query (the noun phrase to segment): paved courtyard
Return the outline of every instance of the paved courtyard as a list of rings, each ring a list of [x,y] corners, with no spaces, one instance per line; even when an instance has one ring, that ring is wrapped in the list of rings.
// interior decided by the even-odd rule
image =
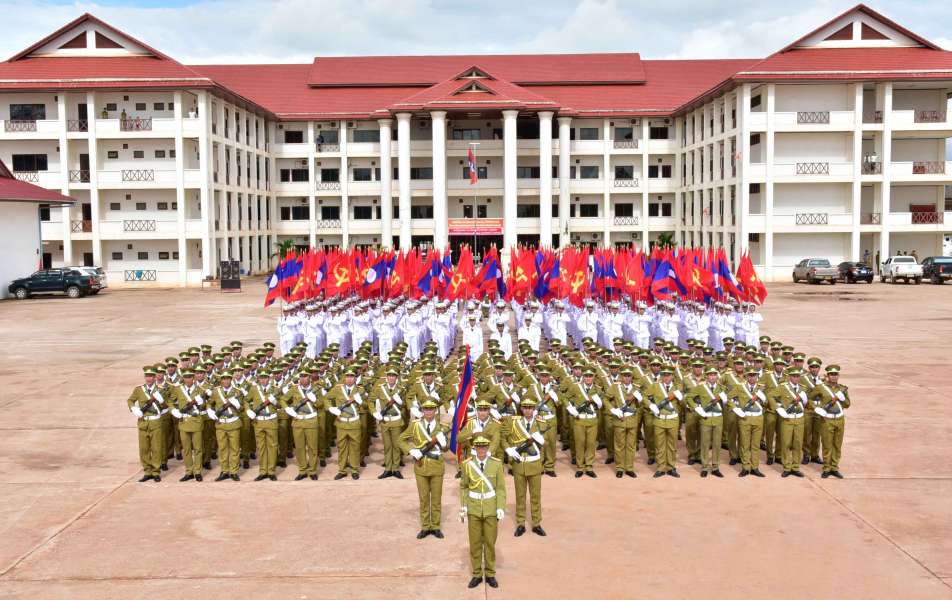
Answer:
[[[600,458],[597,479],[574,479],[567,453],[560,453],[558,478],[543,480],[544,525],[550,537],[514,537],[511,509],[500,527],[497,588],[465,589],[469,574],[466,532],[458,517],[457,483],[450,468],[444,487],[444,540],[417,540],[417,498],[413,478],[376,480],[382,453],[379,440],[361,480],[331,481],[333,460],[318,482],[293,482],[294,467],[279,473],[279,482],[177,483],[183,468],[177,461],[159,484],[140,484],[135,421],[124,405],[130,389],[141,381],[141,366],[192,345],[242,340],[248,345],[275,339],[275,310],[262,310],[262,282],[247,282],[241,295],[198,290],[113,290],[82,300],[50,299],[0,302],[0,582],[0,597],[147,598],[173,594],[178,597],[333,598],[421,597],[464,598],[703,598],[952,598],[952,422],[949,399],[952,286],[821,286],[773,284],[766,308],[764,332],[843,367],[842,380],[851,390],[842,465],[846,480],[820,479],[818,465],[807,466],[807,479],[781,478],[779,466],[766,467],[767,479],[738,479],[732,466],[724,479],[700,479],[697,467],[688,468],[680,447],[681,478],[652,479],[642,451],[636,466],[640,478],[616,480]]]

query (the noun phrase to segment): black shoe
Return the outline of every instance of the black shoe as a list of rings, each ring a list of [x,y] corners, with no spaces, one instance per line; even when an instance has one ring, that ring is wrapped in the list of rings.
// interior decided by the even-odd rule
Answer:
[[[545,474],[550,477],[557,477],[557,475],[555,471],[553,470],[547,470],[549,471],[545,471]]]
[[[456,480],[461,478],[461,472],[459,471],[457,471],[455,475]]]
[[[167,463],[163,463],[160,465],[160,469],[163,471],[168,471],[168,467]]]
[[[821,465],[823,464],[823,460],[820,458],[819,457],[812,459],[812,461],[811,462],[815,464]]]
[[[480,584],[482,583],[483,579],[482,577],[473,577],[469,582],[467,587],[471,589],[476,587]]]
[[[665,473],[662,471],[656,471],[653,476],[654,478],[658,478],[662,477]]]
[[[576,471],[575,476],[577,478],[581,478],[583,474],[583,472],[581,471]]]
[[[400,467],[404,467],[405,465],[404,461],[402,458],[399,463]]]
[[[194,479],[194,475],[192,474],[186,474],[186,475],[180,478],[179,481],[182,482],[188,481]]]
[[[310,475],[310,479],[315,481],[318,480],[318,476],[316,473]]]
[[[735,458],[731,458],[729,462],[729,465],[732,466],[737,464],[741,461],[739,459]]]
[[[839,479],[843,479],[844,477],[838,470],[834,470],[830,472],[831,475]]]
[[[194,478],[194,480],[198,482],[202,482],[203,480],[203,476],[200,474],[196,474]]]
[[[319,461],[319,465],[322,467],[326,467],[326,459],[322,458]]]
[[[486,584],[493,588],[497,588],[498,587],[498,583],[495,577],[486,577]]]
[[[284,468],[288,467],[286,461],[282,460],[283,461],[279,461],[275,464],[279,467]]]
[[[708,471],[704,470],[702,470],[700,475],[703,479],[704,478],[708,477]]]
[[[513,471],[512,468],[509,468],[508,470],[508,474],[511,475],[513,475]]]
[[[791,475],[791,471],[785,470],[784,470],[781,475],[781,477],[785,478]]]
[[[256,482],[261,481],[267,479],[268,476],[263,474],[259,474],[254,480]]]
[[[680,475],[675,468],[667,472],[668,475],[676,478],[680,478]]]
[[[564,451],[566,451],[570,449],[570,445],[568,444],[562,444],[561,450]]]
[[[806,465],[804,464],[808,464],[811,462],[809,458],[810,457],[804,456],[802,459],[801,464]]]
[[[183,460],[183,456],[181,452],[179,452],[175,454],[175,458],[180,461]]]
[[[309,476],[308,475],[303,473],[299,473],[295,478],[294,480],[297,481],[303,480],[307,478]]]
[[[238,474],[231,474],[231,476],[230,476],[233,481],[240,481],[240,478]]]
[[[718,470],[720,469],[716,469],[712,471],[711,474],[719,478],[723,478],[723,474]]]
[[[378,477],[378,479],[382,479],[386,478],[391,477],[392,473],[388,470],[381,473]]]
[[[373,432],[371,437],[374,438],[380,437],[379,436],[378,432],[374,431],[376,432]]]
[[[221,472],[217,478],[215,479],[216,483],[224,480],[229,479],[229,476],[223,472]]]
[[[741,477],[745,477],[749,475],[751,473],[747,470],[742,470],[739,474],[738,476]]]
[[[398,479],[403,479],[403,476],[401,472],[399,471],[392,471],[392,476]]]
[[[211,457],[213,460],[217,460],[218,459],[218,455],[217,452],[213,452],[211,455]]]
[[[516,537],[520,537],[525,534],[526,530],[525,526],[521,524],[520,523],[515,530],[514,535]]]
[[[768,457],[766,461],[767,466],[768,465],[772,465],[775,461],[774,458],[770,457]]]
[[[418,539],[422,539],[431,534],[429,533],[432,533],[428,530],[422,530],[417,534],[416,538]]]
[[[649,459],[647,462],[648,465],[653,465],[655,464],[655,460],[653,458],[649,458]]]
[[[589,477],[593,478],[597,478],[597,476],[595,472],[590,470],[588,471],[586,471],[585,474]]]
[[[624,472],[622,471],[616,471],[615,475],[617,479],[618,478],[622,478],[624,476]]]
[[[156,475],[152,477],[153,481],[157,483],[161,482],[161,477],[158,475]]]
[[[276,475],[272,474],[268,476],[268,477],[270,481],[277,481]]]
[[[546,537],[545,536],[547,535],[543,528],[541,526],[537,525],[537,526],[532,527],[532,532],[540,536]]]
[[[366,463],[365,459],[362,458],[360,461],[360,467],[364,468],[366,467]]]
[[[203,469],[208,470],[212,469],[211,468],[211,464],[210,461],[205,461],[202,466],[203,466]]]
[[[613,464],[614,464],[615,460],[613,457],[607,457],[604,464],[608,465]]]
[[[633,478],[637,478],[637,473],[633,471],[625,471],[625,474],[630,477]]]
[[[829,477],[831,474],[830,472],[824,471],[821,476],[821,478],[825,479]]]
[[[337,474],[336,474],[334,478],[334,480],[339,480],[343,479],[348,475],[345,473],[341,472]]]
[[[359,473],[355,472],[354,471],[351,475],[352,479],[356,480],[359,479]]]
[[[760,471],[759,472],[759,468],[754,468],[751,472],[752,475],[762,478],[766,476]]]
[[[437,530],[433,530],[429,533],[435,537],[439,539],[443,539],[444,535],[440,529],[435,529]]]
[[[596,450],[601,450],[606,448],[606,445],[604,444],[598,444]]]
[[[145,474],[137,481],[140,482],[144,482],[151,481],[153,476],[151,475]]]
[[[249,458],[253,460],[257,458],[255,452],[251,452]]]
[[[765,442],[761,442],[759,446],[759,449],[762,451],[766,451],[767,447]]]
[[[729,445],[725,443],[722,443],[721,449],[724,450],[729,450]]]
[[[791,474],[797,477],[802,478],[804,477],[804,475],[801,471],[797,470],[795,470],[791,472]]]
[[[571,464],[574,465],[578,464],[577,463],[575,458],[572,458],[571,460]]]

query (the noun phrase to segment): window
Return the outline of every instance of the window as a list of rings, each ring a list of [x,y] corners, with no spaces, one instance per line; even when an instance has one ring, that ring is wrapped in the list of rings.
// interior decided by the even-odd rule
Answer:
[[[672,175],[672,169],[671,165],[649,165],[648,170],[648,177],[651,178],[670,178]]]
[[[329,129],[325,130],[318,131],[318,138],[323,138],[323,143],[330,144],[339,144],[339,130],[335,129]]]
[[[168,154],[169,158],[173,159],[176,158],[176,153],[174,149],[172,149],[168,151]]]
[[[598,217],[598,204],[580,204],[579,207],[579,217]]]
[[[598,128],[593,127],[591,128],[579,128],[579,140],[598,140]]]
[[[14,154],[12,157],[12,171],[46,171],[48,168],[47,154]]]
[[[304,168],[302,169],[281,169],[279,173],[281,182],[304,182],[308,181],[308,169]]]
[[[575,179],[576,177],[576,166],[571,166],[570,169],[570,173],[569,178],[571,179]]]
[[[137,256],[138,260],[148,260],[149,256],[149,254],[147,251],[143,252],[141,251],[137,253]]]
[[[136,159],[143,159],[144,157],[144,151],[140,150],[134,150],[133,153],[133,158]]]
[[[751,134],[750,139],[750,144],[751,146],[760,144],[761,142],[760,134]]]
[[[614,175],[615,179],[630,180],[634,178],[634,165],[616,165],[614,168]]]
[[[661,140],[668,139],[669,135],[669,128],[666,126],[651,126],[649,129],[649,139],[656,140]]]
[[[540,168],[531,166],[517,166],[517,179],[538,179],[540,176]]]
[[[553,203],[552,208],[552,216],[556,218],[559,217],[559,207],[558,203]]]
[[[109,209],[112,211],[120,211],[121,209],[121,203],[117,202],[113,202],[109,204]]]
[[[661,165],[661,178],[671,178],[673,173],[672,169],[672,165]]]
[[[39,217],[41,221],[46,221],[46,222],[50,221],[50,204],[39,204]]]
[[[477,178],[481,180],[488,178],[488,167],[477,166]],[[468,180],[470,176],[470,170],[468,166],[463,167],[462,179]]]
[[[759,95],[751,98],[750,103],[750,108],[755,108],[760,106],[762,101],[762,97]]]
[[[147,104],[145,103],[135,103],[135,110],[139,111],[143,111],[147,110]]]
[[[411,167],[410,174],[410,180],[428,180],[432,179],[432,167]],[[432,218],[432,216],[428,218]]]
[[[304,143],[304,131],[296,131],[284,130],[284,143]]]
[[[659,178],[659,165],[648,165],[648,178]]]
[[[143,211],[147,210],[146,203],[147,202],[137,202],[135,206],[137,211]]]
[[[29,121],[42,120],[46,119],[45,104],[10,104],[9,110],[10,116],[10,120],[20,120]]]
[[[752,194],[759,194],[760,192],[760,184],[758,183],[750,183],[749,186],[749,193]]]
[[[321,182],[339,182],[339,169],[335,168],[322,168],[321,171]]]
[[[160,159],[164,159],[166,156],[166,151],[164,150],[155,150],[154,153],[155,158]]]
[[[648,213],[650,217],[672,217],[672,203],[649,203],[649,211]]]
[[[114,260],[123,260],[123,253],[121,252],[112,252],[111,255],[111,259]]]
[[[153,110],[157,111],[161,111],[165,110],[165,108],[164,103],[160,102],[157,102],[153,104]]]
[[[106,111],[110,112],[114,112],[118,110],[117,105],[116,103],[106,103],[105,108]]]
[[[480,140],[481,136],[480,129],[454,129],[452,133],[452,140]]]
[[[356,143],[379,143],[379,130],[375,130],[355,129],[353,132],[353,141]]]
[[[340,207],[334,206],[322,206],[321,209],[321,220],[340,220]]]
[[[179,252],[177,251],[173,251],[172,253],[172,257],[174,260],[178,260],[179,258]],[[199,255],[200,257],[200,254]]]
[[[353,212],[355,220],[373,220],[373,206],[354,206],[354,211]]]
[[[629,127],[616,127],[614,131],[614,139],[617,141],[629,141],[633,140],[633,128]]]
[[[355,167],[353,170],[353,181],[358,182],[372,181],[372,168],[359,168]]]
[[[107,151],[107,158],[110,159],[118,159],[119,157],[119,152],[114,150],[110,151]]]
[[[588,166],[580,166],[580,179],[599,179],[599,167],[596,165],[590,165]]]
[[[615,208],[615,217],[634,217],[633,204],[631,203],[623,203],[621,204],[616,204],[614,208]]]
[[[168,202],[158,202],[157,205],[157,210],[168,210],[169,206],[168,207]]]
[[[166,251],[159,251],[158,256],[159,260],[168,260],[170,257],[170,253]]]
[[[309,220],[309,205],[301,205],[299,206],[284,206],[280,207],[280,219],[285,221],[290,220]]]
[[[411,219],[433,219],[433,205],[419,205],[417,206],[411,206]]]
[[[540,208],[538,204],[517,204],[517,218],[540,218]]]

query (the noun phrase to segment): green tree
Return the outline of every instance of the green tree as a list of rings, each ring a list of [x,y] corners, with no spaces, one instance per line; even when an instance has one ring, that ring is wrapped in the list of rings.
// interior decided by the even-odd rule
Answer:
[[[295,249],[296,245],[293,239],[286,239],[274,244],[275,252],[271,256],[271,258],[283,259],[288,253],[290,251]]]
[[[664,232],[659,234],[654,244],[661,249],[670,248],[674,248],[677,244],[675,238],[674,233],[668,232]]]

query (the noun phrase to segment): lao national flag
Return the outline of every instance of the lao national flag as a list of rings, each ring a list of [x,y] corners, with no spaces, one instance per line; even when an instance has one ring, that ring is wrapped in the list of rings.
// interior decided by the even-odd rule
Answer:
[[[469,346],[466,346],[466,357],[460,381],[453,419],[450,442],[450,448],[457,456],[459,462],[461,459],[461,447],[457,443],[458,436],[465,426],[468,420],[468,406],[469,400],[472,394],[473,384],[473,375],[472,364],[469,351]]]
[[[474,150],[471,146],[468,151],[468,163],[470,183],[472,185],[476,184],[478,180],[478,176]]]
[[[268,281],[268,288],[264,305],[266,307],[270,306],[276,299],[280,297],[280,284],[284,278],[286,263],[286,261],[281,261],[269,280]]]

